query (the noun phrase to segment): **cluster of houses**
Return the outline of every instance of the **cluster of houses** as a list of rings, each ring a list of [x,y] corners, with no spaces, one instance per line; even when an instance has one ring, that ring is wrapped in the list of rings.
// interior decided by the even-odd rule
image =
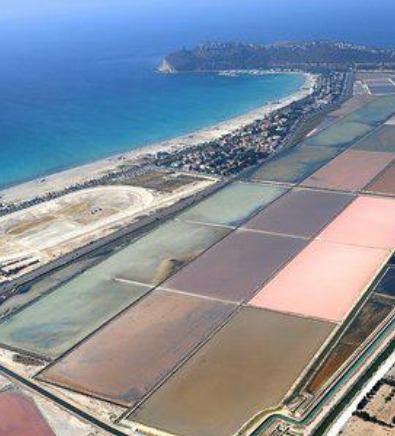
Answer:
[[[323,110],[328,110],[338,102],[344,91],[347,74],[334,72],[319,75],[313,92],[307,97],[268,115],[264,118],[219,139],[171,152],[160,152],[142,157],[139,162],[130,165],[125,164],[107,173],[93,177],[81,183],[72,184],[63,189],[49,192],[18,203],[11,203],[3,202],[0,195],[0,217],[77,191],[98,186],[113,184],[133,183],[133,177],[148,169],[156,167],[224,176],[235,174],[246,168],[253,166],[262,162],[273,153],[289,145],[295,138],[299,129],[311,117]]]
[[[164,152],[157,153],[155,164],[161,167],[227,176],[240,172],[244,169],[262,162],[271,154],[288,145],[296,135],[297,129],[311,117],[316,115],[322,110],[333,106],[341,97],[345,86],[346,74],[342,73],[331,73],[320,75],[313,91],[309,96],[288,106],[271,113],[263,119],[257,121],[219,139],[182,149],[172,153]]]

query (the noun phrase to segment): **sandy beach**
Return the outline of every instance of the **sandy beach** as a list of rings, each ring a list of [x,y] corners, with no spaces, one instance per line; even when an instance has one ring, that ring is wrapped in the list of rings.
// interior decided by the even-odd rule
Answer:
[[[163,151],[171,152],[187,147],[214,140],[231,133],[259,119],[263,118],[269,114],[305,97],[311,93],[314,87],[316,78],[313,74],[304,74],[305,82],[299,91],[283,99],[269,103],[257,109],[242,115],[190,134],[147,146],[134,150],[60,172],[11,187],[0,191],[0,202],[4,205],[15,204],[54,192],[98,178],[126,164],[138,164],[144,157]],[[268,75],[274,72],[267,72]]]

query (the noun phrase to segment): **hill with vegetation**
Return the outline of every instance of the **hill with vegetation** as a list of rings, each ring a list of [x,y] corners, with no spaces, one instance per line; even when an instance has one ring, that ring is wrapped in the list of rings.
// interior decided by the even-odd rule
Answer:
[[[161,67],[161,71],[169,73],[182,72],[224,71],[229,70],[272,69],[333,70],[339,70],[391,68],[395,68],[395,50],[370,47],[346,43],[338,43],[323,41],[291,43],[280,43],[265,45],[238,43],[205,43],[191,50],[185,49],[169,54],[165,59]]]

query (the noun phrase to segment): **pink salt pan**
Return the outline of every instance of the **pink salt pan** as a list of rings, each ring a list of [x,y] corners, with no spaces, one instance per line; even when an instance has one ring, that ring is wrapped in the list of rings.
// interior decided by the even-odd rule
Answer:
[[[317,239],[328,241],[370,247],[382,248],[391,250],[395,248],[395,199],[372,197],[359,197],[349,206],[327,227],[320,234]]]
[[[344,320],[347,315],[370,284],[388,257],[387,250],[315,241],[306,248],[250,301],[250,305],[267,309],[336,322]]]

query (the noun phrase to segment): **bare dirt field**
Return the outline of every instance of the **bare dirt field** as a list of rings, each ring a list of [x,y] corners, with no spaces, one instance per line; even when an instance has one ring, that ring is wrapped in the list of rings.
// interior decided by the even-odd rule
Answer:
[[[365,421],[358,417],[353,416],[349,421],[345,427],[341,431],[341,436],[393,436],[394,432],[394,428],[389,428],[370,422]]]
[[[210,179],[198,179],[194,182],[189,179],[189,183],[178,186],[171,192],[164,192],[154,191],[141,187],[123,185],[97,187],[76,192],[61,197],[0,218],[0,248],[4,248],[0,253],[0,281],[14,278],[18,275],[65,254],[85,244],[103,237],[143,216],[169,206],[190,195],[210,186],[214,181]]]
[[[0,242],[12,242],[19,247],[19,253],[14,253],[21,255],[21,250],[27,252],[33,251],[38,252],[44,252],[51,247],[63,244],[88,232],[94,232],[107,225],[127,216],[133,216],[146,209],[151,208],[155,201],[154,194],[142,188],[126,187],[100,187],[78,192],[47,202],[7,216],[0,219]],[[12,256],[9,251],[5,257],[2,253],[2,260]]]

